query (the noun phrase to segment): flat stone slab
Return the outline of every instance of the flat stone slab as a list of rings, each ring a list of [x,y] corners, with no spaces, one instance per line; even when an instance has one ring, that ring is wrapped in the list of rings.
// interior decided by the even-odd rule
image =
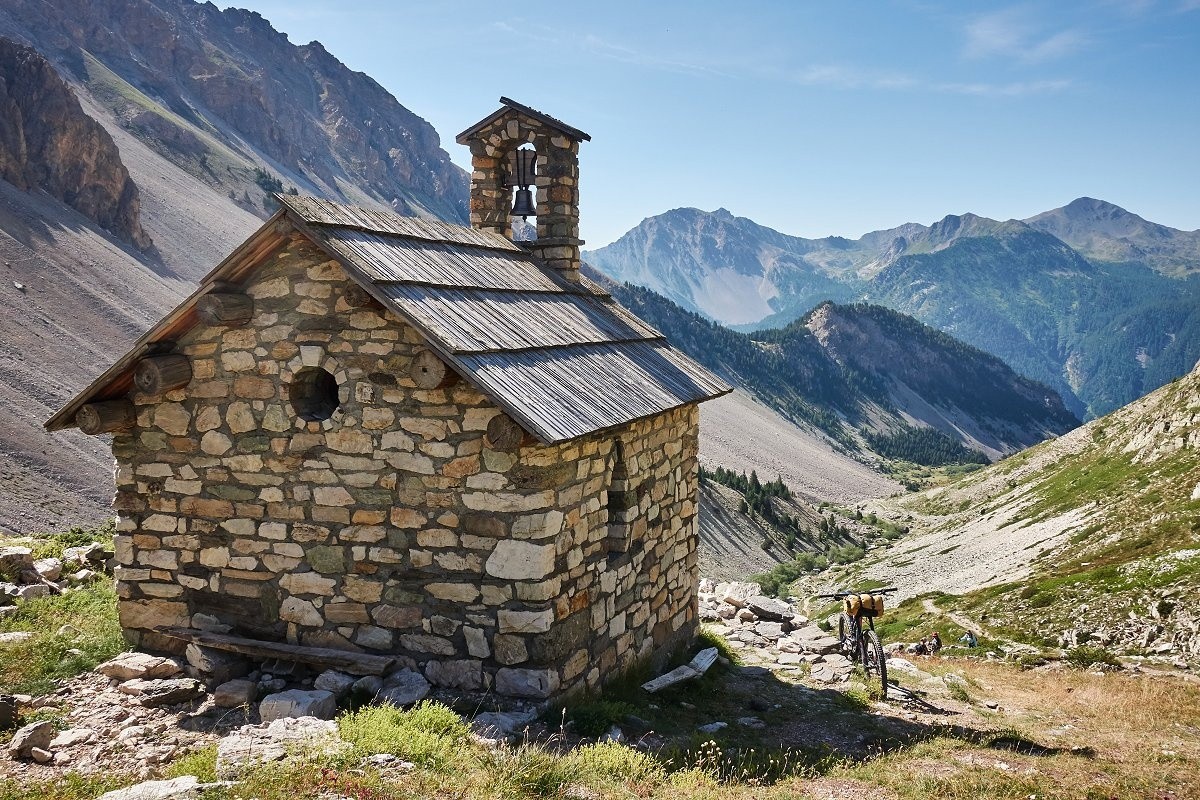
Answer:
[[[709,669],[716,660],[719,654],[715,647],[702,650],[694,657],[690,663],[676,668],[665,674],[644,683],[641,688],[648,693],[655,693],[671,686],[700,677]]]
[[[136,652],[126,652],[96,667],[96,671],[108,677],[123,681],[140,678],[149,679],[174,677],[182,672],[182,667],[176,659]]]
[[[324,690],[304,690],[294,689],[265,696],[259,706],[260,718],[265,722],[289,718],[316,718],[326,720],[331,719],[337,711],[336,700],[332,692]]]
[[[192,800],[208,790],[232,785],[226,782],[202,783],[194,776],[183,776],[168,780],[147,781],[127,788],[108,792],[100,796],[97,800]]]
[[[135,678],[122,683],[117,689],[122,693],[138,697],[140,704],[146,707],[153,707],[176,704],[190,701],[202,695],[203,690],[199,681],[189,678],[165,679],[145,679]]]
[[[747,602],[747,607],[762,619],[780,622],[790,621],[795,613],[790,605],[775,598],[759,595],[750,598]]]
[[[222,780],[236,779],[244,770],[256,764],[281,761],[293,753],[335,752],[348,745],[338,737],[336,722],[309,717],[278,719],[266,724],[244,726],[221,739],[218,745],[216,772]]]

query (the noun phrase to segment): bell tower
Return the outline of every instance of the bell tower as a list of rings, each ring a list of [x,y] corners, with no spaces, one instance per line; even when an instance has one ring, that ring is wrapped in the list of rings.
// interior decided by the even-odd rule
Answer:
[[[558,270],[569,279],[578,280],[582,241],[579,237],[578,155],[580,141],[590,141],[589,135],[548,115],[505,97],[500,97],[501,108],[457,136],[455,141],[470,148],[473,167],[470,196],[470,220],[473,227],[513,238],[512,216],[532,212],[536,219],[537,239],[519,242],[545,264]],[[530,185],[536,187],[536,199],[531,198]]]

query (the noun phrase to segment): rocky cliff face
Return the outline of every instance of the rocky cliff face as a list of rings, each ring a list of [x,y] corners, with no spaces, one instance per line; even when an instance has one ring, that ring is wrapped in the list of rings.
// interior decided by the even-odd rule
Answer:
[[[0,177],[23,190],[40,189],[61,200],[112,233],[146,251],[153,244],[139,222],[140,200],[138,189],[130,177],[111,136],[94,120],[84,113],[76,96],[44,58],[30,48],[0,37]]]
[[[409,213],[466,222],[466,174],[451,163],[432,127],[401,104],[369,76],[351,71],[316,42],[297,47],[255,12],[179,0],[11,0],[0,11],[0,30],[32,43],[114,113],[126,129],[209,185],[261,208],[262,193],[274,181],[340,199],[384,205]]]

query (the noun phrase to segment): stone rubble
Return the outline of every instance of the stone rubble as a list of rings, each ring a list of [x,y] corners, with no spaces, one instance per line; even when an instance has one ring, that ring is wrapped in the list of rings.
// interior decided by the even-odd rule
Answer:
[[[102,574],[111,574],[114,552],[105,550],[98,542],[85,547],[67,548],[61,558],[34,559],[31,548],[23,546],[0,547],[0,607],[11,607],[16,602],[63,593],[97,578]]]
[[[759,587],[753,584],[731,582],[715,583],[707,579],[701,579],[699,595],[700,617],[752,666],[766,666],[796,676],[808,673],[810,679],[827,683],[839,683],[848,679],[854,665],[840,653],[840,643],[836,637],[826,632],[781,600],[763,596]]]

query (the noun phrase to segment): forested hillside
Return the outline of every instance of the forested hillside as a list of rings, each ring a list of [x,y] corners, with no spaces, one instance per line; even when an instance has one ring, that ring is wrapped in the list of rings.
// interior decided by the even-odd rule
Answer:
[[[781,329],[745,334],[734,332],[641,287],[609,282],[606,286],[620,302],[664,332],[674,344],[730,380],[748,388],[785,415],[817,427],[849,449],[877,449],[863,437],[870,434],[883,450],[920,456],[920,461],[942,463],[976,461],[982,452],[993,456],[1015,450],[1072,428],[1079,423],[1050,389],[1016,374],[1000,360],[895,312],[866,305],[844,306],[824,304],[810,315]]]

